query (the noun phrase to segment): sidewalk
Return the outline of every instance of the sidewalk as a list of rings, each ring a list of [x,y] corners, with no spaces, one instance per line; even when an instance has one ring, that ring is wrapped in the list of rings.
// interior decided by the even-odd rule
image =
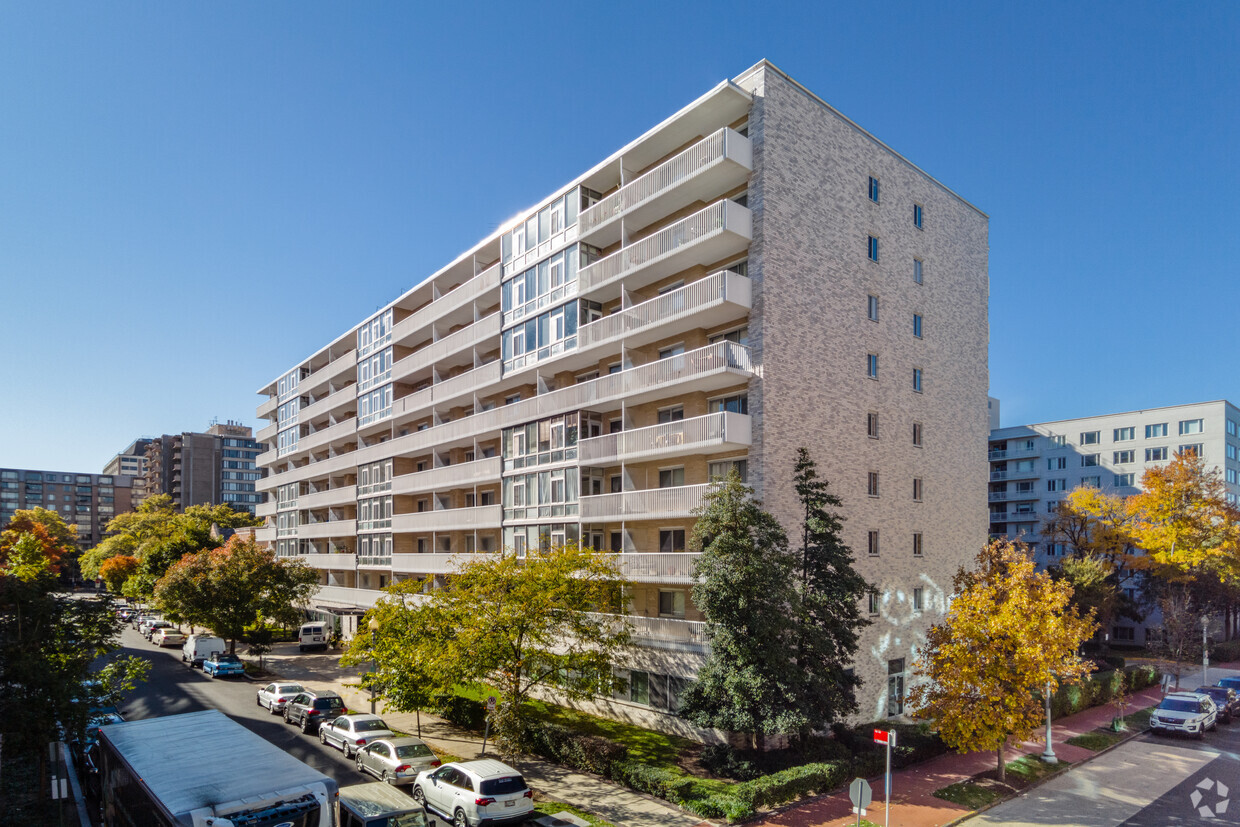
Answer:
[[[583,808],[621,827],[709,827],[710,823],[651,796],[647,796],[593,776],[568,770],[558,765],[528,757],[512,762],[536,789],[554,799]],[[298,653],[297,644],[278,644],[264,658],[268,671],[284,679],[297,681],[314,688],[331,689],[339,693],[352,712],[370,711],[369,694],[345,683],[356,683],[364,669],[340,667],[338,653]],[[424,713],[421,717],[421,738],[437,752],[444,752],[467,760],[480,757],[482,739],[473,733],[459,729],[438,717]],[[375,708],[393,728],[412,734],[419,732],[416,714],[387,711],[380,700]],[[488,743],[488,757],[496,757],[492,747]]]

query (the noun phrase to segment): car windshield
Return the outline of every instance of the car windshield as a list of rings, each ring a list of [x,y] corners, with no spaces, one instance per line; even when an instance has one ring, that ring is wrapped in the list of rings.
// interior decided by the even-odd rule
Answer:
[[[484,795],[503,795],[523,792],[528,788],[520,775],[483,780],[480,792]]]
[[[300,692],[304,689],[301,685],[295,684],[278,685],[274,690],[278,693],[295,693]]]
[[[384,730],[389,730],[388,726],[381,720],[363,720],[355,722],[354,730],[358,732],[370,732]]]
[[[240,663],[240,658],[234,654],[221,654],[216,656],[215,661],[221,663]]]
[[[1194,691],[1200,694],[1207,694],[1213,697],[1225,697],[1228,689],[1220,687],[1200,687]]]
[[[416,758],[433,756],[433,754],[429,747],[425,744],[410,744],[406,745],[401,745],[396,747],[396,753],[399,758]]]
[[[1166,698],[1160,703],[1158,709],[1167,711],[1186,712],[1195,713],[1199,711],[1199,706],[1197,701],[1185,699]]]

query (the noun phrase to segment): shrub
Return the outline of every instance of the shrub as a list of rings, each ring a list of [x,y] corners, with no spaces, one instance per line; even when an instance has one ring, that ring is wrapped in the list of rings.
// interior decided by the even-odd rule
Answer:
[[[859,767],[858,774],[866,775],[885,770],[886,748],[873,742],[874,729],[893,730],[897,731],[897,745],[892,751],[892,768],[903,768],[947,752],[947,748],[937,733],[932,731],[928,723],[909,724],[886,721],[876,722],[850,727],[838,723],[831,726],[836,739],[854,756]]]
[[[445,694],[436,697],[432,711],[452,723],[463,728],[473,730],[481,730],[485,726],[486,716],[486,709],[482,702],[453,694]]]
[[[628,754],[627,747],[601,736],[582,734],[563,726],[549,723],[529,723],[524,727],[522,741],[527,750],[566,766],[605,777],[610,774],[612,764],[626,759]]]
[[[762,775],[763,771],[755,761],[745,757],[738,751],[727,744],[712,744],[703,748],[700,759],[702,765],[716,775],[743,781],[751,780]]]
[[[1083,711],[1088,708],[1109,702],[1117,696],[1122,685],[1125,691],[1137,691],[1157,683],[1160,677],[1159,671],[1151,666],[1143,664],[1127,667],[1121,671],[1115,670],[1095,673],[1078,684],[1059,686],[1051,700],[1052,717],[1056,719]]]
[[[763,808],[773,806],[816,793],[823,793],[843,784],[853,773],[853,767],[849,762],[836,761],[802,765],[737,785],[732,792],[735,798],[752,808]]]
[[[1240,660],[1240,639],[1235,640],[1223,641],[1213,643],[1210,648],[1210,656],[1212,660],[1221,663],[1228,663]]]

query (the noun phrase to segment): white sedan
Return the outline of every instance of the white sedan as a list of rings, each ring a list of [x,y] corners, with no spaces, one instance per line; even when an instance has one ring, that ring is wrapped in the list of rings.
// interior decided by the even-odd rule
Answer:
[[[347,757],[352,757],[357,750],[373,740],[392,737],[394,733],[379,716],[370,714],[351,714],[338,717],[331,721],[320,726],[319,735],[321,743],[341,749]]]
[[[279,682],[269,684],[257,690],[257,705],[268,709],[271,714],[278,714],[282,712],[287,701],[304,690],[302,685],[295,683]]]

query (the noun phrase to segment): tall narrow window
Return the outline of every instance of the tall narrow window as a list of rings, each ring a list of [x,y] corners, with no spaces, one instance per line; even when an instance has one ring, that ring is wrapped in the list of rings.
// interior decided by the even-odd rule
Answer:
[[[913,209],[913,222],[915,227],[919,229],[923,228],[924,211],[921,205],[914,204]]]
[[[876,471],[872,471],[868,473],[868,481],[867,492],[870,497],[877,497],[879,494],[879,473]]]
[[[879,241],[877,237],[872,236],[868,236],[868,258],[872,261],[876,262],[879,261]]]
[[[877,296],[873,295],[869,295],[867,298],[867,316],[869,320],[877,322],[879,319],[879,300]]]
[[[914,422],[912,426],[912,441],[914,446],[921,447],[923,444],[923,430],[922,423],[918,422]]]
[[[923,317],[919,314],[913,314],[913,335],[917,338],[923,338]]]
[[[867,375],[869,378],[876,379],[878,378],[878,355],[872,353],[867,355]]]
[[[920,502],[923,498],[923,480],[920,478],[913,478],[913,500]]]
[[[923,284],[923,260],[914,257],[913,264],[913,273],[915,284]]]
[[[880,604],[879,595],[876,591],[870,591],[868,594],[868,614],[873,615],[878,615]]]
[[[888,671],[888,683],[887,714],[889,718],[903,714],[905,694],[905,663],[904,658],[889,660]]]
[[[921,368],[913,368],[912,386],[914,391],[919,393],[923,391],[923,372]]]
[[[872,530],[868,532],[868,554],[876,556],[879,554],[879,530]]]
[[[868,181],[868,195],[871,201],[875,203],[879,202],[879,180],[873,176],[869,176]]]
[[[924,588],[914,588],[912,591],[912,609],[919,612],[924,609]]]
[[[923,535],[919,532],[913,534],[913,543],[912,548],[914,557],[919,557],[923,556]]]
[[[877,439],[879,435],[878,428],[878,414],[872,412],[867,414],[867,435],[871,438]]]

